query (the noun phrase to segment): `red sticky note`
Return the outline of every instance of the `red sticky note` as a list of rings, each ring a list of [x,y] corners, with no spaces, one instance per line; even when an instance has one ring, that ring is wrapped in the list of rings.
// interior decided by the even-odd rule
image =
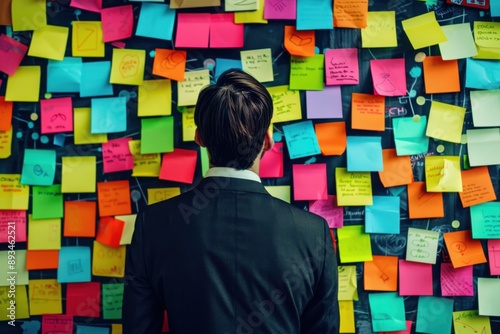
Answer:
[[[12,116],[13,102],[11,102],[5,101],[5,96],[0,96],[0,131],[5,131],[3,132],[10,130],[12,123]],[[2,63],[1,61],[0,64]]]
[[[327,188],[327,184],[326,163],[319,163],[317,164],[311,164],[305,165],[293,164],[293,176],[294,200],[324,200],[328,199]]]
[[[128,180],[122,180],[120,181],[98,182],[97,185],[99,212],[100,217],[131,214],[131,207],[130,188]]]
[[[88,282],[84,283],[67,283],[66,300],[66,314],[68,315],[92,318],[98,318],[100,315],[100,301],[101,297],[100,284],[99,282]]]
[[[73,334],[73,316],[69,315],[42,315],[42,334]]]
[[[400,259],[399,262],[399,295],[404,296],[414,296],[433,295],[432,266],[432,264],[413,262]]]
[[[178,13],[177,18],[177,26],[175,44],[175,48],[208,48],[209,42],[209,37],[211,14],[209,13]]]
[[[280,143],[275,143],[271,150],[265,152],[260,162],[259,169],[259,176],[262,178],[279,178],[283,177],[283,142],[278,142]]]
[[[405,62],[404,58],[395,58],[393,59],[384,59],[370,60],[370,65],[372,77],[374,95],[391,96],[405,96],[407,91],[406,86],[406,79]]]
[[[59,264],[59,250],[27,250],[26,261],[26,269],[30,270],[57,269]]]
[[[325,65],[326,85],[355,85],[359,84],[359,73],[358,50],[355,48],[345,48],[341,49],[328,49],[325,54]]]
[[[26,242],[26,210],[0,210],[0,243],[7,243],[9,240],[9,231],[14,231],[15,231],[15,242]],[[11,232],[11,237],[13,233]],[[10,223],[14,222],[14,224]]]
[[[89,11],[96,12],[100,12],[102,7],[102,0],[71,0],[70,6],[73,7],[83,9]]]
[[[1,71],[9,75],[14,75],[28,49],[28,47],[14,39],[9,37],[4,34],[0,34],[0,59],[3,59],[0,62],[0,71]]]
[[[95,237],[96,209],[96,201],[65,201],[64,208],[64,237]]]
[[[220,13],[218,14],[212,14],[210,18],[210,48],[240,48],[244,46],[244,24],[234,24],[234,13]]]
[[[120,242],[122,235],[125,223],[124,221],[120,220],[110,217],[102,217],[99,222],[98,232],[97,233],[96,240],[102,244],[106,245],[110,247],[116,248],[120,247]]]
[[[197,159],[197,151],[185,149],[175,148],[173,152],[164,153],[163,155],[159,179],[192,184],[194,177]]]
[[[41,112],[41,133],[44,134],[67,132],[73,132],[73,114],[72,101],[70,97],[64,97],[62,98],[57,98],[41,100],[40,102]]]
[[[120,40],[128,38],[132,36],[133,26],[133,5],[124,5],[115,7],[103,8],[101,11],[101,18],[103,34],[103,42],[108,42]]]
[[[134,166],[133,156],[130,151],[129,143],[132,138],[120,138],[118,139],[112,139],[107,142],[102,144],[103,166],[103,172],[105,173],[116,172],[121,171],[132,170]]]
[[[328,199],[322,200],[311,201],[309,205],[309,211],[318,215],[324,218],[327,222],[330,228],[339,228],[343,227],[343,207],[338,207],[336,196],[332,195],[328,195]]]

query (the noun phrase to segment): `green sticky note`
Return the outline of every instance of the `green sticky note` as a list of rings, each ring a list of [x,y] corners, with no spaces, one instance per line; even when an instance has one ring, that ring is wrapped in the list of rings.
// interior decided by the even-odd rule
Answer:
[[[454,301],[451,299],[429,296],[420,296],[418,302],[416,326],[416,332],[435,334],[447,333],[451,333],[453,307]]]
[[[56,154],[55,150],[25,149],[24,156],[21,179],[21,184],[35,185],[40,186],[49,186],[53,184],[56,167]]]
[[[122,319],[122,310],[124,287],[124,283],[111,283],[109,284],[102,284],[102,297],[103,319]]]
[[[342,263],[372,261],[372,255],[370,235],[365,233],[364,234],[365,225],[349,225],[337,230],[338,236],[340,258]]]
[[[168,152],[173,152],[174,148],[174,121],[172,115],[167,117],[159,117],[145,118],[141,119],[141,154],[161,153]]]
[[[368,294],[371,313],[373,331],[378,332],[395,331],[406,330],[404,297],[398,296],[397,292],[388,292],[386,293],[374,293]]]
[[[324,54],[316,54],[315,56],[309,57],[291,56],[290,65],[290,73],[289,90],[323,90],[324,86]]]
[[[44,187],[37,186],[33,187],[33,206],[32,215],[33,219],[61,218],[63,217],[63,196],[61,192],[61,185],[52,185],[54,186]]]
[[[209,168],[209,159],[207,149],[204,147],[200,147],[201,166],[202,171],[202,175],[203,177],[208,170]]]

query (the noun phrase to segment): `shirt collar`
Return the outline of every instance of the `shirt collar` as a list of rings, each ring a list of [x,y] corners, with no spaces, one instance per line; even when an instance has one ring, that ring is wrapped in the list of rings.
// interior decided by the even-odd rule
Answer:
[[[227,167],[212,167],[206,172],[205,177],[226,177],[244,179],[254,181],[261,183],[260,177],[255,173],[249,170],[238,170],[233,168]]]

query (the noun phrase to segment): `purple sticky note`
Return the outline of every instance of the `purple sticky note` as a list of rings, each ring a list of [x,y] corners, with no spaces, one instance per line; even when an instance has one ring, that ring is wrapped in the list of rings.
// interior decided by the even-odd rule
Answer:
[[[264,18],[267,19],[296,20],[296,0],[265,0],[264,7]]]
[[[323,90],[317,91],[306,91],[306,98],[307,118],[310,119],[343,118],[341,90],[340,86],[325,86]]]
[[[325,63],[326,85],[354,85],[359,84],[359,73],[358,50],[355,48],[345,48],[341,49],[330,49],[325,52]]]

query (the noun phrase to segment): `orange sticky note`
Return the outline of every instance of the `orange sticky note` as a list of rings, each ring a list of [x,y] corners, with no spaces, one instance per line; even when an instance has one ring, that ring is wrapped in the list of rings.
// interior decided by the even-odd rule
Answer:
[[[414,182],[407,186],[408,197],[409,217],[410,219],[431,218],[440,218],[444,217],[444,211],[443,196],[441,192],[431,192],[433,193],[426,192],[426,187],[425,182]]]
[[[368,0],[334,0],[334,27],[351,28],[364,28],[367,26],[368,8]]]
[[[493,187],[488,168],[489,167],[485,166],[474,168],[467,170],[461,171],[462,179],[462,183],[463,191],[458,193],[461,201],[464,208],[474,205],[482,203],[496,200],[496,195]]]
[[[0,1],[0,25],[10,26],[12,25],[11,10],[11,1],[13,0],[3,0],[5,1]]]
[[[178,50],[171,50],[167,49],[155,48],[155,54],[153,64],[153,74],[163,77],[178,81],[184,81],[184,76],[186,64],[186,59],[187,55],[186,51]]]
[[[346,131],[345,122],[329,122],[327,123],[319,123],[315,124],[315,131],[318,142],[322,155],[326,156],[335,155],[341,155],[345,152],[346,148]]]
[[[285,26],[284,41],[284,45],[286,49],[291,55],[307,57],[314,56],[315,54],[315,30],[303,30],[299,31],[293,26]]]
[[[120,180],[122,181],[97,182],[98,194],[99,216],[102,217],[106,216],[123,215],[131,214],[131,204],[129,180]]]
[[[382,149],[383,161],[383,170],[378,172],[381,181],[384,187],[390,187],[403,185],[412,183],[414,181],[413,174],[410,157],[408,156],[398,156],[395,149]]]
[[[96,201],[66,201],[64,205],[64,237],[95,237],[96,210]]]
[[[373,260],[364,262],[364,290],[389,291],[397,291],[398,275],[398,256],[388,256],[372,255]]]
[[[9,102],[5,101],[5,96],[0,96],[0,131],[7,131],[11,128],[12,120],[12,116],[13,102]]]
[[[352,129],[379,131],[385,131],[385,97],[380,95],[376,95],[357,93],[352,93]]]
[[[110,247],[117,248],[120,246],[120,242],[125,224],[125,222],[111,217],[102,217],[99,222],[99,225],[97,233],[96,240],[101,243]]]
[[[454,268],[458,268],[487,262],[482,246],[481,241],[472,239],[471,230],[460,231],[444,233],[443,235],[448,252]]]
[[[58,269],[59,251],[57,250],[28,250],[26,258],[26,269],[29,270],[54,269]]]
[[[459,92],[460,89],[458,62],[456,59],[452,60],[442,60],[441,56],[427,56],[423,62],[425,90],[427,94],[440,93]]]

